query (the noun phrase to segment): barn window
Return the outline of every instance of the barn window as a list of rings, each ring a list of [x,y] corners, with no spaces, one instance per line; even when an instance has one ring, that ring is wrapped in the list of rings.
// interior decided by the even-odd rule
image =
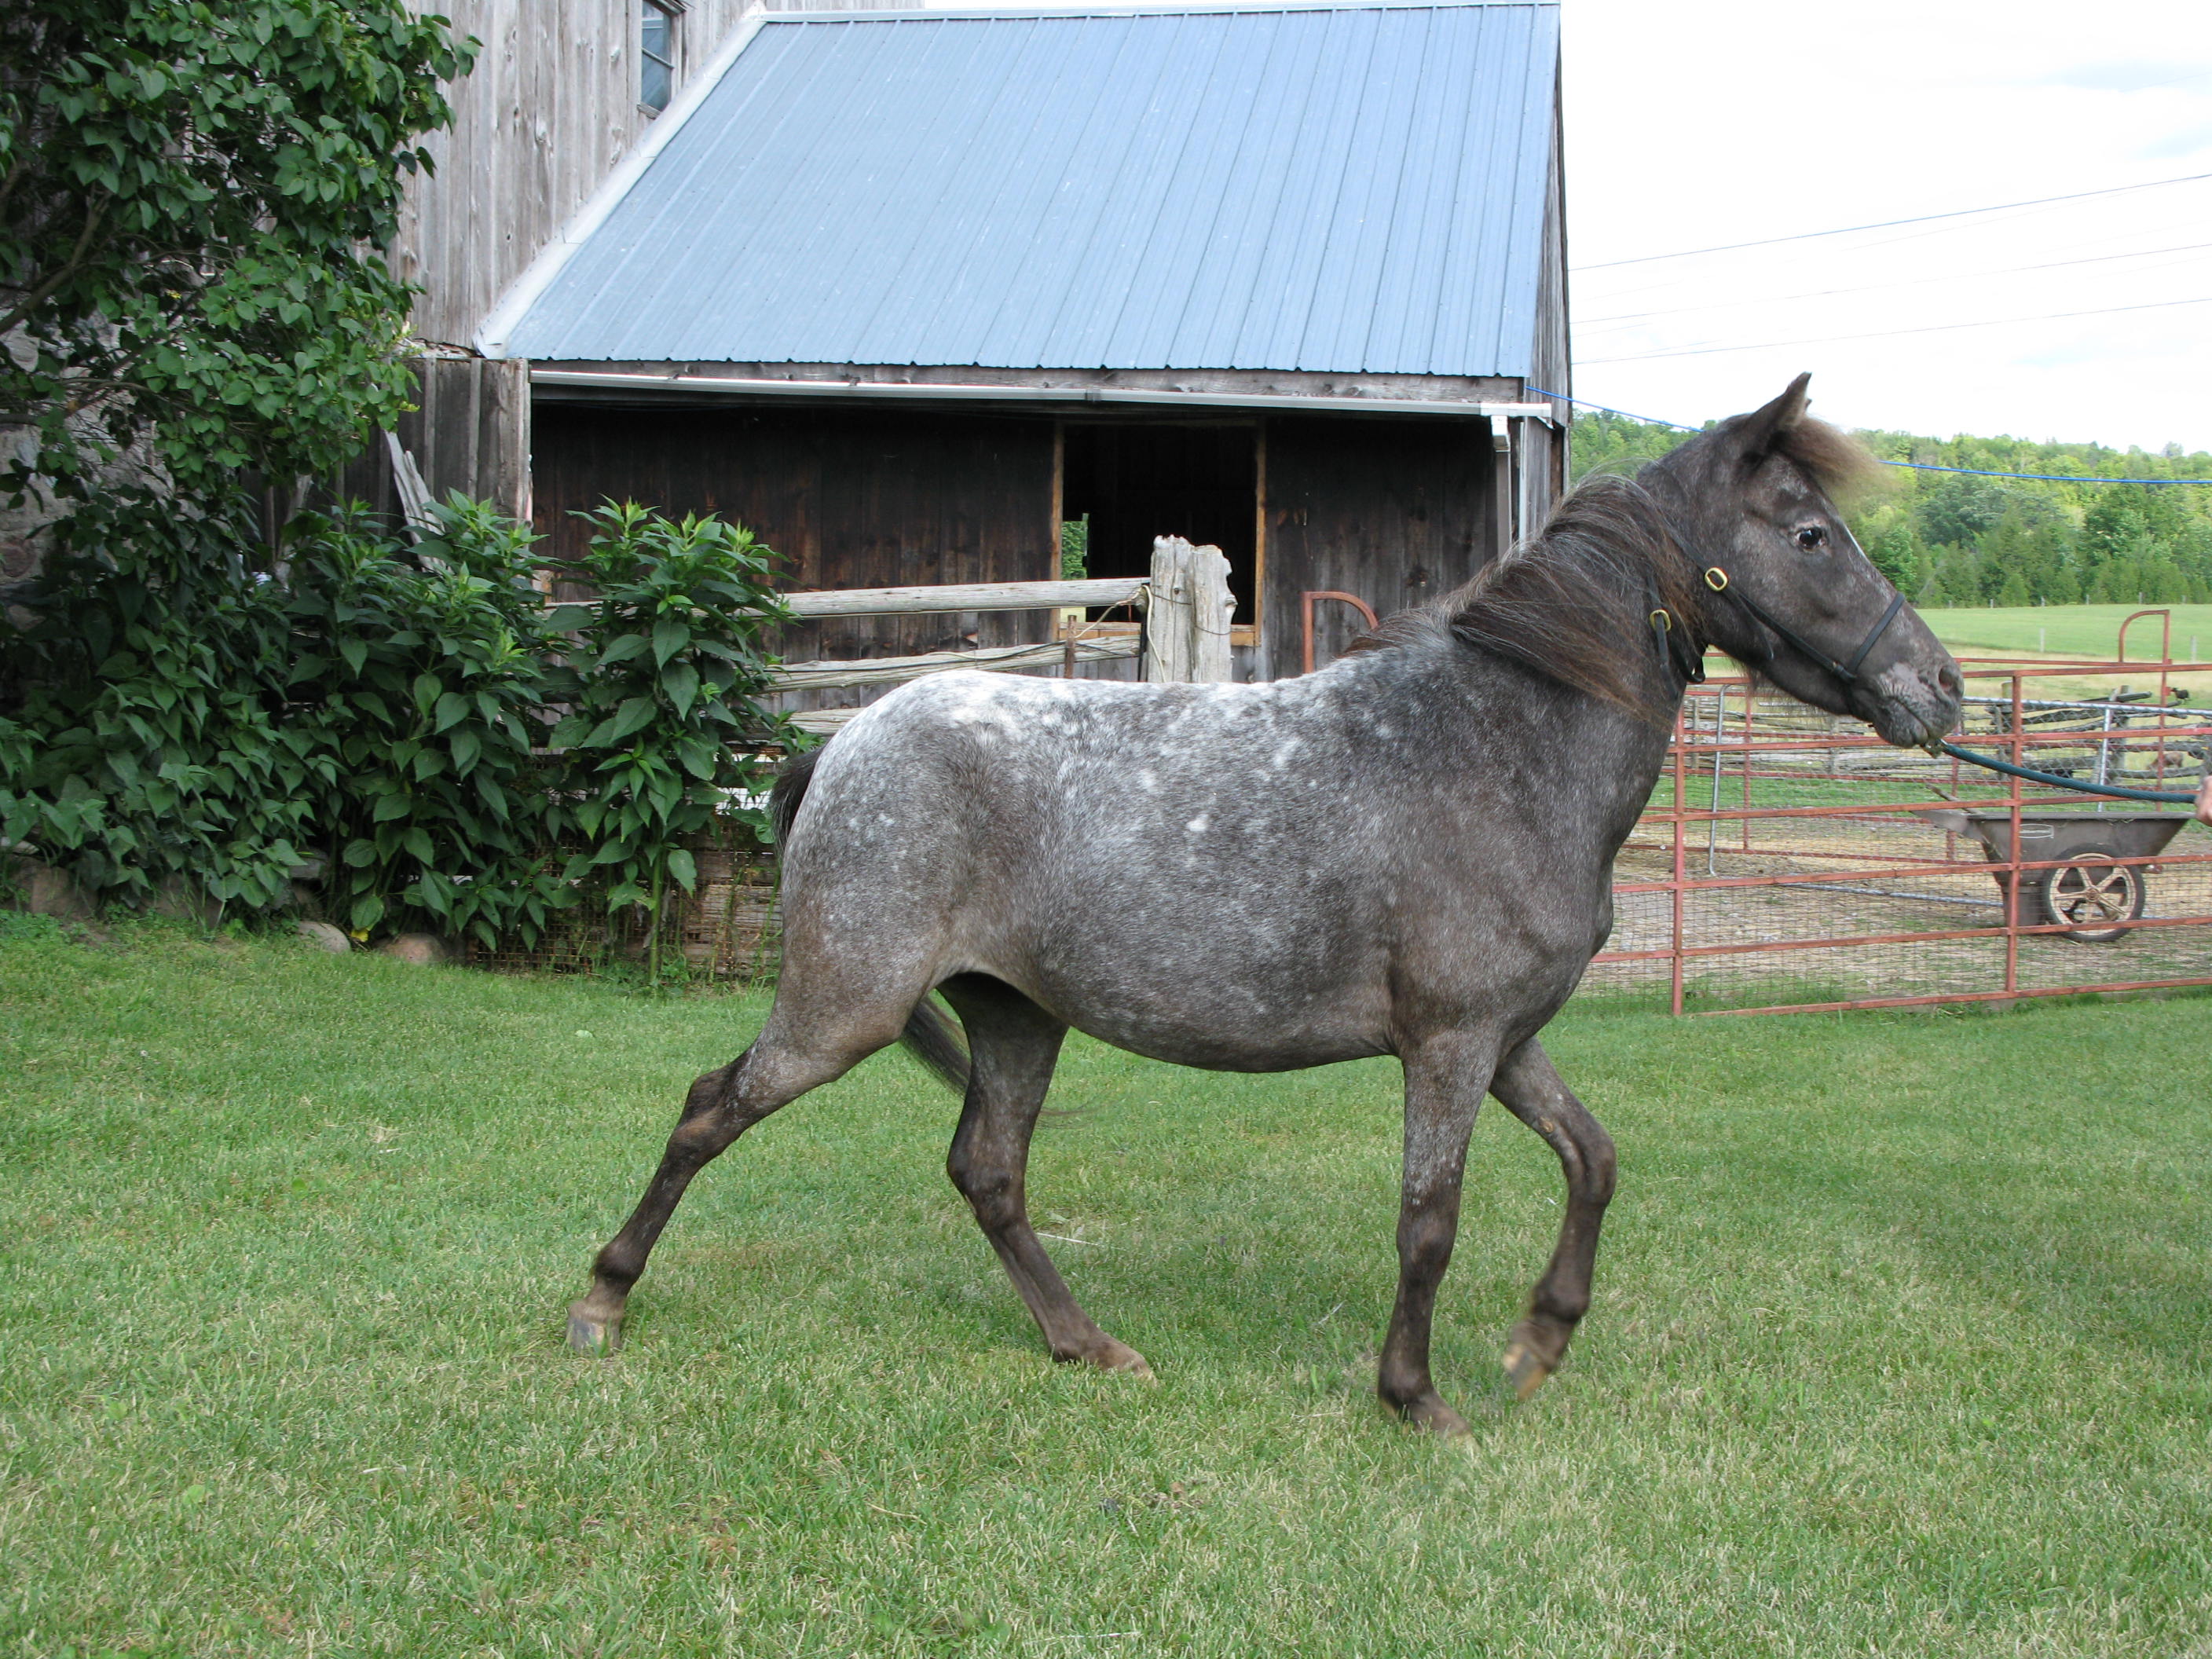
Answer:
[[[657,112],[668,106],[676,81],[678,18],[683,8],[680,4],[665,3],[663,0],[640,0],[640,104]]]

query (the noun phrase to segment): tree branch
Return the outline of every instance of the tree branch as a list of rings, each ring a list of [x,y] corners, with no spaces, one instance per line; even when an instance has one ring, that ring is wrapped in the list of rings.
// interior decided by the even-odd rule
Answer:
[[[112,198],[104,192],[91,204],[83,228],[64,264],[43,283],[29,291],[15,309],[0,319],[0,337],[12,331],[85,264],[85,258]]]

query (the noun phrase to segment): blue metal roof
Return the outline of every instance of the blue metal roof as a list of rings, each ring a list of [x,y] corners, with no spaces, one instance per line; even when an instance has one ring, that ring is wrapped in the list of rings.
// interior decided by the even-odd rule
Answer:
[[[1555,3],[1387,3],[1030,13],[772,14],[506,336],[508,354],[542,360],[813,363],[1052,369],[1233,369],[1468,376],[1530,373],[1553,129],[1558,29]]]

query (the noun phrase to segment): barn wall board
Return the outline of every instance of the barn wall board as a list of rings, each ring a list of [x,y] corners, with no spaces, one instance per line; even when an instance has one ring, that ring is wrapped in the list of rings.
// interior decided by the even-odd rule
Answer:
[[[533,430],[534,526],[554,559],[580,556],[591,532],[577,514],[611,500],[637,501],[671,515],[713,513],[743,524],[780,556],[786,587],[795,590],[1052,580],[1060,560],[1053,518],[1053,422],[906,410],[769,409],[647,410],[541,402]],[[789,629],[777,648],[793,660],[902,655],[1044,640],[1050,623],[1044,611],[828,619]],[[793,707],[838,706],[876,696],[876,687],[802,695]]]
[[[1269,418],[1267,428],[1266,568],[1266,669],[1271,679],[1301,672],[1302,594],[1314,589],[1357,593],[1382,617],[1437,597],[1469,579],[1498,550],[1492,523],[1489,424],[1486,421],[1286,416]],[[1318,666],[1342,653],[1364,625],[1352,607],[1331,603],[1316,607],[1316,660]]]

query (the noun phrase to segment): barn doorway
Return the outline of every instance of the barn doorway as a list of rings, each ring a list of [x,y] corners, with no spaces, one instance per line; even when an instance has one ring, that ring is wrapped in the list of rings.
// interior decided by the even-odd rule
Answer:
[[[1256,423],[1069,423],[1064,428],[1062,518],[1088,523],[1085,571],[1091,577],[1142,576],[1149,574],[1155,537],[1180,535],[1194,544],[1216,544],[1229,560],[1239,633],[1258,623],[1257,532],[1260,432]]]

